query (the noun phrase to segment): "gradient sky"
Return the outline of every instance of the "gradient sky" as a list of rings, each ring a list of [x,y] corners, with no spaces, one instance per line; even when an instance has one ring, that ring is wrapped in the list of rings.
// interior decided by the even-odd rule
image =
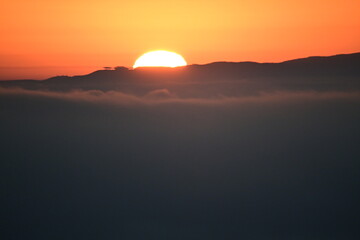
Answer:
[[[199,1],[189,0],[156,0],[152,1],[144,0],[121,1],[109,0],[32,0],[3,0],[0,5],[0,79],[33,78],[42,78],[61,74],[83,74],[107,66],[124,66],[131,67],[138,56],[150,50],[162,49],[174,51],[182,54],[189,64],[196,63],[202,64],[217,61],[247,61],[274,62],[313,55],[329,55],[356,52],[360,51],[360,0],[305,0],[301,1],[287,0],[203,0]]]

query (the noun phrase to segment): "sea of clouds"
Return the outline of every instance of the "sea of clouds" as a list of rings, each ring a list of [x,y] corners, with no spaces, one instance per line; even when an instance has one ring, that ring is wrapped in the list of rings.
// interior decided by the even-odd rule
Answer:
[[[4,239],[299,239],[358,239],[359,206],[360,158],[360,95],[358,91],[293,91],[289,90],[261,92],[250,95],[206,97],[185,97],[167,89],[155,89],[139,96],[119,91],[77,90],[62,92],[13,88],[1,88],[0,93],[1,195],[3,232]]]

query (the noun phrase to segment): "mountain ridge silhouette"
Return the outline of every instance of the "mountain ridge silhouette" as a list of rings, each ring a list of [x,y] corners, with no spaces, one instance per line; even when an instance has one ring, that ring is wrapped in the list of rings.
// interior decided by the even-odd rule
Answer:
[[[316,56],[285,61],[278,63],[234,62],[215,62],[202,65],[196,64],[175,68],[150,67],[131,69],[123,67],[117,67],[112,70],[99,70],[85,75],[71,76],[57,76],[42,80],[30,80],[0,81],[0,87],[17,87],[32,90],[43,90],[60,91],[83,90],[120,91],[140,95],[156,89],[167,89],[187,95],[186,92],[204,92],[204,87],[213,95],[232,95],[238,90],[244,94],[263,91],[288,90],[360,90],[360,52],[350,54],[342,54],[324,57]]]

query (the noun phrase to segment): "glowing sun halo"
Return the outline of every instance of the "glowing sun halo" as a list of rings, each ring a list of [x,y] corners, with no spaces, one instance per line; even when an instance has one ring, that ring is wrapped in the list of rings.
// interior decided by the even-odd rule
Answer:
[[[156,51],[154,51],[148,52],[139,57],[135,62],[133,66],[133,68],[142,67],[173,67],[186,66],[187,64],[184,58],[180,55],[176,53],[168,51],[160,50]]]

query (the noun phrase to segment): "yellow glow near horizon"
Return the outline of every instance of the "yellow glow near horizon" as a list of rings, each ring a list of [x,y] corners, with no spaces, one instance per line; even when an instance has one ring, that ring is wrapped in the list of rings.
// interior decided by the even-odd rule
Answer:
[[[134,69],[138,67],[175,67],[186,66],[187,64],[184,58],[180,55],[176,53],[168,51],[160,50],[156,50],[158,51],[154,51],[148,52],[139,57],[136,61],[133,66]]]

